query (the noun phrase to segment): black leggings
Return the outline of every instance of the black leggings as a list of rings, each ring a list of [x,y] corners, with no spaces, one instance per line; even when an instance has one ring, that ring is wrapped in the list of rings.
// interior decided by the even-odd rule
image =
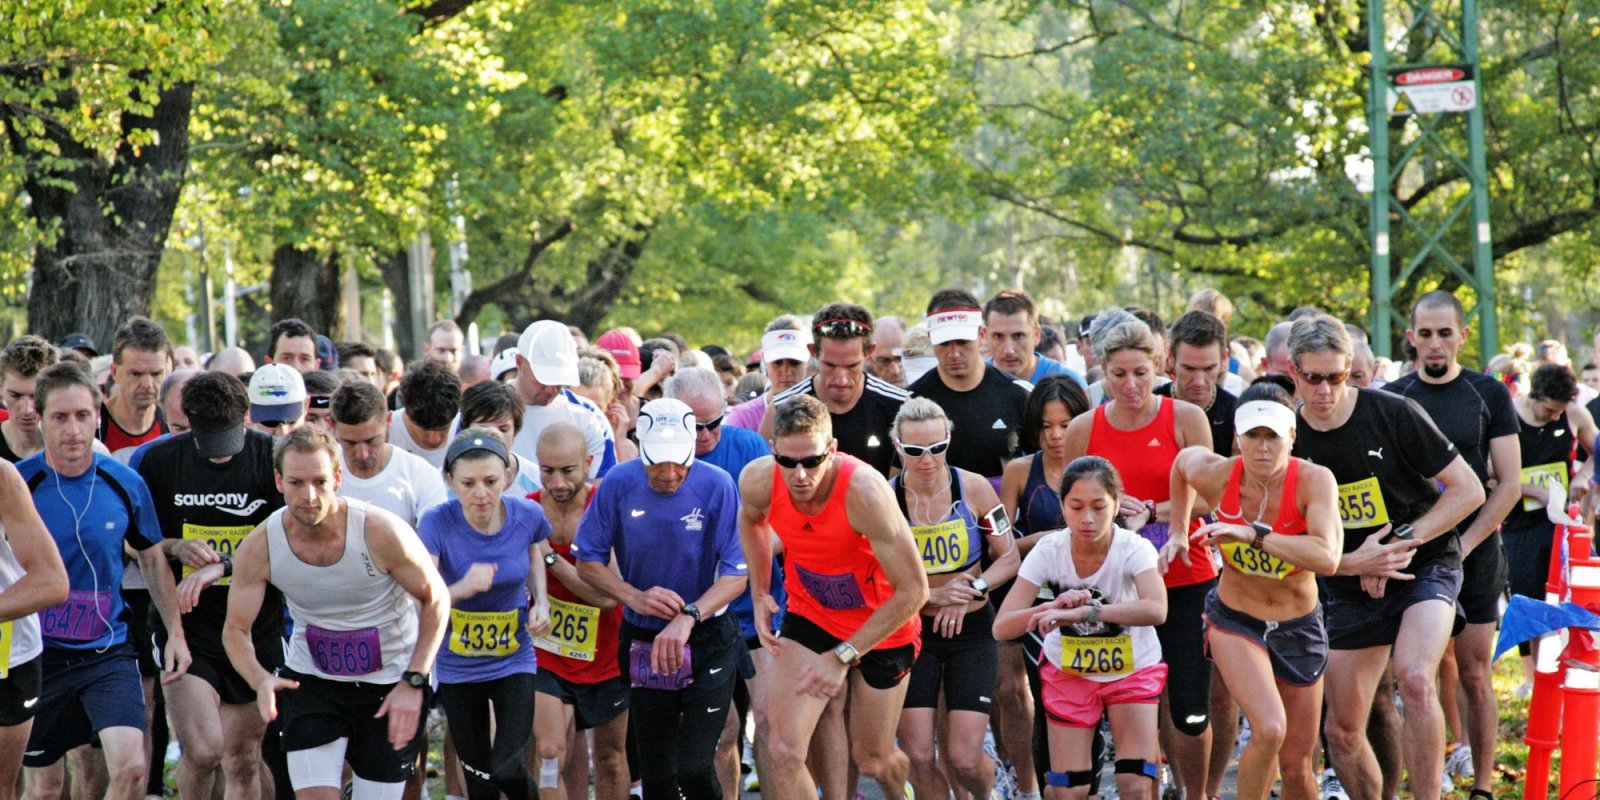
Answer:
[[[638,762],[644,800],[719,800],[723,795],[715,768],[715,751],[732,704],[736,674],[745,645],[730,614],[708,620],[697,627],[689,640],[693,653],[694,683],[677,691],[640,688],[630,688],[629,721],[637,732]],[[619,640],[619,657],[626,671],[628,663],[626,656],[635,637],[644,638],[654,634],[624,624]]]
[[[1212,667],[1204,652],[1204,625],[1202,618],[1206,597],[1218,581],[1213,579],[1188,586],[1167,588],[1168,614],[1165,623],[1154,628],[1162,650],[1162,660],[1169,665],[1166,689],[1173,726],[1185,736],[1201,736],[1208,729]]]
[[[526,763],[526,752],[532,729],[535,688],[534,676],[530,673],[517,673],[486,682],[440,684],[437,699],[451,729],[471,800],[497,800],[502,793],[511,800],[528,800],[537,796]],[[494,736],[491,746],[490,727],[491,702],[493,706]]]

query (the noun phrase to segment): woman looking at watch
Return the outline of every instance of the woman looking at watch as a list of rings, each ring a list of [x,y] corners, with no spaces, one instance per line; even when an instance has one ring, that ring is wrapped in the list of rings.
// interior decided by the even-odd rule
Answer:
[[[1314,573],[1331,575],[1338,565],[1343,533],[1337,510],[1335,479],[1327,469],[1290,456],[1297,420],[1288,393],[1274,384],[1257,383],[1242,393],[1234,416],[1239,455],[1224,459],[1209,448],[1192,447],[1180,452],[1171,474],[1171,506],[1174,518],[1186,516],[1197,497],[1214,508],[1215,521],[1197,529],[1192,541],[1219,548],[1225,566],[1218,585],[1205,599],[1206,645],[1219,673],[1248,720],[1252,734],[1239,759],[1238,789],[1241,800],[1265,800],[1280,770],[1285,799],[1316,797],[1318,789],[1312,768],[1318,730],[1316,725],[1289,725],[1289,719],[1319,719],[1328,646]],[[1275,685],[1274,693],[1260,690]]]
[[[1013,579],[1020,563],[1003,506],[986,478],[947,464],[952,426],[943,409],[927,398],[912,398],[901,407],[892,425],[892,438],[905,469],[890,482],[902,512],[909,523],[929,582],[930,597],[921,609],[922,649],[912,670],[898,730],[899,742],[911,760],[910,782],[919,797],[949,796],[946,774],[975,798],[988,798],[993,787],[995,767],[982,748],[998,674],[998,645],[990,630],[995,616],[987,596],[989,589]],[[942,694],[949,724],[935,724]],[[935,746],[935,728],[948,734]],[[990,567],[981,567],[987,553]]]

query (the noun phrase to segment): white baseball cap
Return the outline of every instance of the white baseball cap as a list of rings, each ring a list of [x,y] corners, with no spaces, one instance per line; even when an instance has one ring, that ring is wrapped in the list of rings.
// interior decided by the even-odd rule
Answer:
[[[513,349],[508,349],[496,354],[492,360],[490,370],[492,379],[498,381],[506,372],[518,369],[516,358],[518,351]]]
[[[930,342],[935,345],[953,341],[975,341],[979,339],[979,333],[983,323],[982,310],[974,308],[953,308],[935,312],[926,316]]]
[[[254,371],[248,387],[251,419],[256,422],[292,422],[299,419],[304,412],[307,395],[302,375],[297,369],[283,364],[269,363]]]
[[[529,325],[519,337],[518,352],[530,365],[535,379],[546,386],[576,386],[579,382],[577,347],[566,325],[552,320],[540,320]]]
[[[782,360],[791,360],[806,362],[811,358],[808,347],[812,342],[810,332],[788,329],[780,329],[765,333],[762,337],[762,357],[764,364]]]
[[[1282,439],[1288,439],[1296,426],[1295,412],[1283,404],[1273,401],[1255,400],[1240,405],[1236,410],[1234,419],[1236,432],[1241,436],[1254,429],[1264,427],[1270,429]]]
[[[646,465],[661,463],[674,463],[688,465],[693,462],[697,435],[693,410],[679,399],[663,398],[648,402],[641,408],[636,425],[636,430],[641,456]]]

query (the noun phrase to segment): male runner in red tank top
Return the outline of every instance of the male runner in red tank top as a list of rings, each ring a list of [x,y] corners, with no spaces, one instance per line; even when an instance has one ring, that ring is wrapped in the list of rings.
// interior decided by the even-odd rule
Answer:
[[[876,779],[888,799],[902,796],[910,762],[893,739],[919,643],[920,625],[914,618],[928,596],[927,582],[914,541],[885,478],[856,459],[837,452],[828,410],[817,398],[802,395],[777,404],[773,416],[773,456],[754,460],[741,474],[740,534],[750,573],[756,628],[764,646],[775,653],[773,685],[794,687],[784,715],[772,715],[764,785],[777,800],[816,800],[816,788],[805,766],[808,747],[819,718],[832,698],[848,699],[850,755],[860,772]],[[785,554],[788,603],[781,641],[770,626],[776,606],[770,595],[770,567],[775,538]]]

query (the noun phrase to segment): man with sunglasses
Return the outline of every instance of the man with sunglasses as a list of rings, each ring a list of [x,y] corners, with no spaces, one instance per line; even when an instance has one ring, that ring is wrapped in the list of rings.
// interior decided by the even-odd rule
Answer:
[[[914,619],[928,596],[928,583],[912,534],[885,479],[856,458],[836,452],[831,415],[823,402],[804,394],[778,404],[772,422],[773,457],[755,461],[740,475],[739,535],[749,564],[758,635],[765,647],[775,652],[772,685],[786,688],[785,713],[770,717],[764,790],[779,800],[816,800],[817,788],[805,764],[818,723],[832,700],[848,702],[848,745],[843,730],[828,729],[818,747],[820,756],[848,752],[859,771],[877,780],[885,798],[902,797],[910,761],[895,743],[895,732],[920,640],[920,623]],[[782,547],[787,562],[783,581],[789,597],[780,640],[774,631],[771,562],[775,547]]]
[[[1484,501],[1483,483],[1416,402],[1386,392],[1357,389],[1348,384],[1353,347],[1343,323],[1324,313],[1295,321],[1287,340],[1291,373],[1302,405],[1292,454],[1331,469],[1338,484],[1338,501],[1345,534],[1344,554],[1335,575],[1323,581],[1322,594],[1330,652],[1327,673],[1325,734],[1337,776],[1352,800],[1378,800],[1381,773],[1365,730],[1379,680],[1391,657],[1405,708],[1404,730],[1411,787],[1418,798],[1433,800],[1440,796],[1444,730],[1437,689],[1437,672],[1457,614],[1456,599],[1463,581],[1457,524]]]
[[[820,399],[828,409],[839,450],[867,463],[887,478],[893,465],[893,449],[890,435],[893,419],[908,396],[906,391],[867,373],[867,368],[876,351],[872,316],[864,307],[849,303],[838,303],[823,307],[815,314],[809,351],[816,361],[818,371],[811,378],[774,395],[761,429],[765,435],[771,436],[772,407],[790,398],[807,395]]]
[[[1491,679],[1491,655],[1499,619],[1499,602],[1507,587],[1509,572],[1499,527],[1521,496],[1522,461],[1517,413],[1506,385],[1485,373],[1464,369],[1457,358],[1469,332],[1460,300],[1447,291],[1425,293],[1415,304],[1407,337],[1418,350],[1418,369],[1385,386],[1386,390],[1416,400],[1463,457],[1487,492],[1485,504],[1460,524],[1460,545],[1463,556],[1463,585],[1458,599],[1467,625],[1453,640],[1464,705],[1464,731],[1452,731],[1459,739],[1448,760],[1452,775],[1474,779],[1474,794],[1488,794],[1493,781],[1494,746],[1499,716]]]
[[[263,365],[252,374],[248,387],[249,411],[248,421],[249,427],[272,436],[285,436],[304,421],[307,407],[307,394],[302,374],[292,367],[282,364],[273,363]]]

